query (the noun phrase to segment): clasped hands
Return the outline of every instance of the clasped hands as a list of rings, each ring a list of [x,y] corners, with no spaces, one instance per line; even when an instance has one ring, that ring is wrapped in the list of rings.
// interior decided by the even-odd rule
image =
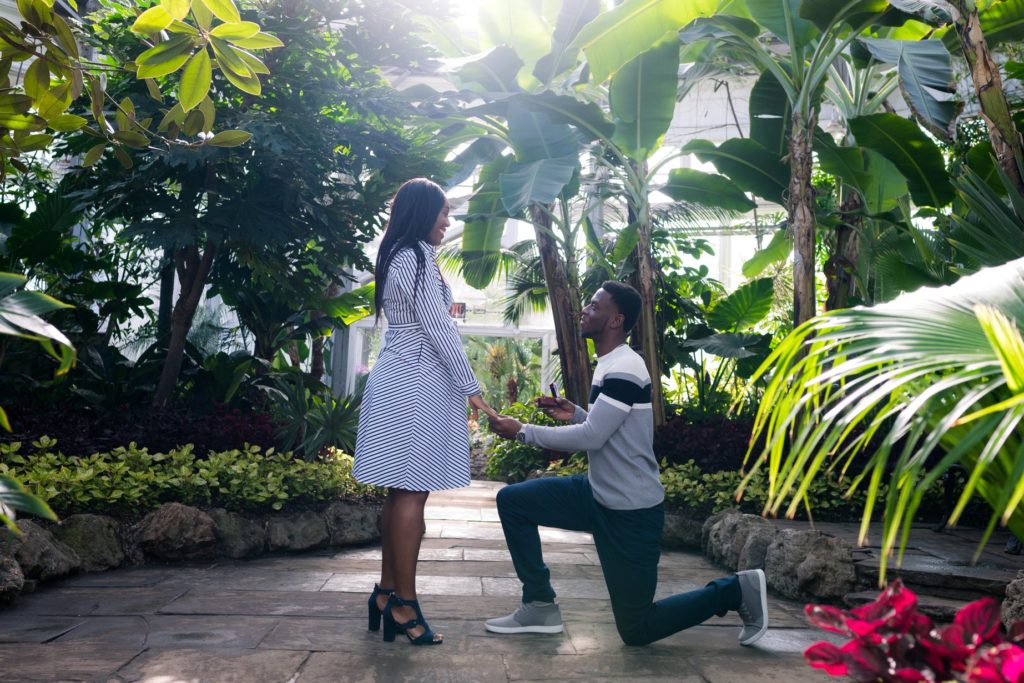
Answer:
[[[556,398],[543,396],[535,399],[535,404],[539,407],[550,417],[557,420],[566,421],[570,420],[575,413],[575,405],[567,399],[560,397]],[[514,418],[496,414],[492,415],[488,413],[489,418],[488,423],[489,430],[501,437],[509,439],[514,438],[522,428],[522,423]]]

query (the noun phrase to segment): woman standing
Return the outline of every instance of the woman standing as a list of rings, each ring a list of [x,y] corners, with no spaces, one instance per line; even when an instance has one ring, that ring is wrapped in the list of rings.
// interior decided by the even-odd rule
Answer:
[[[392,200],[390,216],[376,261],[375,302],[378,318],[382,310],[389,324],[382,349],[368,379],[360,414],[353,474],[358,481],[389,488],[382,515],[382,574],[368,601],[370,630],[378,630],[383,613],[385,641],[393,640],[396,632],[404,633],[414,645],[434,645],[443,641],[426,623],[416,597],[416,569],[423,525],[423,511],[429,492],[467,486],[470,482],[466,402],[489,415],[497,415],[484,400],[464,352],[459,334],[450,316],[451,291],[436,265],[434,249],[440,244],[449,224],[449,205],[441,187],[422,177],[405,182]]]

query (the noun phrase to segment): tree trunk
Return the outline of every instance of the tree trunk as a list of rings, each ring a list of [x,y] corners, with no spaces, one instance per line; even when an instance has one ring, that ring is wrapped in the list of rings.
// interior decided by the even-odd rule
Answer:
[[[631,257],[635,267],[631,283],[641,296],[642,304],[641,315],[632,332],[633,347],[638,348],[646,363],[651,379],[651,397],[654,425],[656,429],[666,423],[665,409],[661,386],[661,368],[659,350],[659,334],[656,313],[656,268],[654,262],[651,240],[651,228],[649,214],[646,208],[639,211],[630,207],[630,219],[636,221],[638,240]]]
[[[856,280],[856,268],[859,251],[859,240],[863,222],[861,196],[856,192],[848,187],[844,189],[847,195],[840,208],[841,221],[836,230],[832,252],[825,267],[825,272],[828,295],[825,308],[829,310],[841,309],[849,306],[849,297],[853,293]]]
[[[157,324],[157,341],[162,344],[166,344],[170,334],[172,312],[174,300],[173,294],[175,273],[174,258],[174,251],[172,247],[164,247],[164,258],[166,262],[160,273],[160,287]]]
[[[811,182],[813,166],[812,140],[818,114],[814,109],[806,119],[795,109],[792,115],[789,142],[790,179],[788,189],[787,208],[789,228],[794,240],[794,328],[816,315],[815,283],[815,206],[814,193]]]
[[[208,240],[201,255],[197,246],[192,245],[178,249],[175,254],[175,263],[180,285],[179,295],[171,317],[170,338],[167,353],[152,405],[157,408],[165,408],[172,398],[183,361],[186,339],[203,292],[217,250],[215,244]]]
[[[588,406],[591,376],[586,344],[581,335],[579,323],[581,312],[580,292],[576,283],[570,283],[563,263],[559,256],[558,245],[552,233],[550,215],[541,207],[532,204],[530,208],[531,219],[535,228],[539,252],[553,316],[565,394],[568,399],[580,406]]]
[[[310,351],[310,361],[311,365],[309,375],[313,379],[317,381],[322,381],[325,369],[324,360],[324,349],[325,337],[316,336],[312,339]]]
[[[971,76],[998,163],[1020,193],[1024,194],[1024,182],[1021,171],[1024,166],[1024,148],[1020,134],[1015,125],[1003,90],[999,69],[991,57],[981,26],[977,8],[965,15],[965,23],[956,25],[962,49],[971,71]]]

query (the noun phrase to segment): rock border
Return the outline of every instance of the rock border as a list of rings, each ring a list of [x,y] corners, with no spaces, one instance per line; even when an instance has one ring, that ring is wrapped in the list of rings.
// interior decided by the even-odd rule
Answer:
[[[762,568],[765,572],[769,590],[787,598],[809,602],[827,602],[852,606],[860,603],[859,594],[853,593],[856,587],[867,588],[872,598],[878,592],[874,585],[864,586],[863,577],[858,577],[849,543],[818,531],[780,528],[772,520],[730,509],[712,515],[703,520],[676,513],[666,513],[662,543],[665,547],[682,548],[701,551],[710,560],[733,571]],[[1002,602],[1002,622],[1007,626],[1018,620],[1024,620],[1024,570],[1020,570],[1013,581],[1007,584]],[[930,615],[945,621],[951,621],[955,611],[938,605]]]
[[[733,571],[760,568],[764,570],[769,588],[781,596],[796,600],[814,600],[837,601],[852,590],[857,583],[851,547],[846,541],[829,536],[819,531],[787,529],[778,529],[769,519],[731,509],[711,515],[702,521],[671,513],[667,513],[663,544],[672,547],[683,547],[702,551],[708,559]]]
[[[128,524],[111,517],[91,514],[70,515],[58,524],[45,525],[28,520],[19,520],[18,525],[24,534],[17,536],[8,530],[0,531],[0,603],[12,602],[21,593],[32,592],[40,581],[51,581],[82,572],[93,572],[154,562],[209,561],[217,558],[244,559],[267,554],[291,553],[364,544],[379,540],[382,505],[376,504],[356,504],[336,501],[321,511],[267,514],[251,517],[221,508],[205,510],[177,503],[165,503],[134,524]]]

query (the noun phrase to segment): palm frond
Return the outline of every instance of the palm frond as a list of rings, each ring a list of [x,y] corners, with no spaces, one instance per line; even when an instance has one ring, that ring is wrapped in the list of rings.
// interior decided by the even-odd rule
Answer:
[[[755,421],[753,443],[763,434],[765,444],[746,478],[763,465],[768,469],[769,495],[764,512],[775,514],[788,502],[786,515],[794,515],[811,483],[821,471],[838,467],[845,473],[857,455],[866,456],[866,466],[851,479],[850,492],[864,484],[869,498],[862,520],[860,542],[864,542],[883,480],[889,483],[884,499],[881,577],[884,581],[887,558],[896,547],[905,548],[912,520],[926,490],[950,465],[960,463],[970,475],[950,522],[954,522],[974,493],[979,493],[994,510],[983,544],[1000,519],[1024,536],[1024,509],[1017,509],[1024,492],[1019,476],[1024,472],[1024,446],[1019,429],[1024,418],[1024,344],[1019,331],[1024,322],[1024,258],[999,267],[986,269],[946,287],[923,288],[876,307],[836,310],[802,324],[774,350],[750,381],[772,373]]]
[[[546,310],[548,305],[548,295],[547,286],[539,267],[535,270],[522,269],[511,275],[508,280],[509,293],[503,300],[503,318],[506,323],[517,326],[529,312],[540,312]]]

